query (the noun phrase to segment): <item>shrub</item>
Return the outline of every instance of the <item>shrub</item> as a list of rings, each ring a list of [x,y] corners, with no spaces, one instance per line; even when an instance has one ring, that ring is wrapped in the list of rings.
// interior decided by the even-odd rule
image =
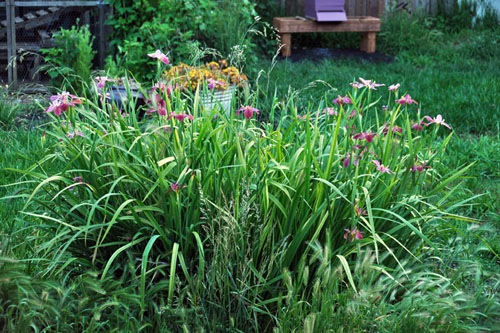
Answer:
[[[53,84],[58,88],[63,88],[69,90],[75,93],[82,90],[89,83],[93,66],[93,59],[96,53],[93,49],[93,44],[94,38],[91,34],[88,26],[78,26],[78,23],[69,29],[60,28],[60,31],[53,36],[55,45],[53,48],[43,49],[40,51],[44,55],[46,64],[41,69],[47,72],[51,79]]]
[[[147,69],[148,60],[143,57],[144,51],[152,52],[156,49],[161,49],[177,62],[187,62],[192,59],[192,53],[197,47],[212,48],[217,50],[226,57],[233,52],[235,47],[242,49],[248,57],[254,58],[256,50],[253,35],[256,31],[254,6],[249,0],[226,1],[211,1],[201,0],[179,1],[173,0],[154,2],[110,1],[114,9],[114,13],[108,23],[114,28],[114,35],[111,44],[116,47],[114,55],[107,60],[111,68],[115,62],[129,73],[133,73],[138,80],[149,82],[155,78]],[[111,73],[115,75],[124,75],[124,73]]]

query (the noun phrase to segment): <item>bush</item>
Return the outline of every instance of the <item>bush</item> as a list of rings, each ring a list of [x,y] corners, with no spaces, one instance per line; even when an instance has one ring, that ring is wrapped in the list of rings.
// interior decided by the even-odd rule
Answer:
[[[393,84],[385,93],[383,102],[378,94],[383,85],[360,78],[347,93],[311,102],[306,109],[297,110],[294,96],[281,100],[276,98],[269,109],[258,110],[261,96],[254,91],[240,95],[232,103],[242,100],[243,108],[233,108],[230,114],[202,107],[198,94],[184,94],[182,90],[158,90],[144,111],[131,95],[120,111],[107,101],[105,86],[82,98],[64,92],[57,95],[47,111],[53,115],[46,134],[53,137],[44,157],[28,171],[18,170],[32,186],[30,191],[16,195],[25,200],[22,223],[27,226],[27,238],[38,260],[37,269],[50,279],[65,276],[66,286],[80,288],[82,279],[94,287],[88,295],[99,310],[99,329],[124,328],[138,323],[120,320],[125,312],[131,318],[141,318],[141,329],[192,330],[203,328],[210,331],[239,330],[269,331],[274,327],[289,329],[311,324],[322,305],[333,307],[335,295],[348,296],[359,291],[372,275],[361,272],[374,269],[399,282],[381,295],[383,302],[402,302],[395,294],[408,273],[407,266],[422,247],[436,248],[424,231],[428,226],[453,215],[453,209],[460,206],[450,195],[468,168],[464,167],[440,174],[446,147],[452,138],[450,127],[439,115],[422,115],[412,97]],[[371,252],[374,264],[358,264],[365,250]],[[351,323],[351,327],[366,328],[372,324],[360,321]],[[86,315],[75,311],[73,320],[81,322]],[[425,288],[415,294],[437,295]],[[39,329],[56,324],[55,316],[52,323],[40,323]],[[440,323],[429,320],[426,325],[434,327]],[[137,117],[147,109],[145,119]],[[445,294],[446,288],[435,291]]]
[[[161,49],[177,62],[187,62],[192,59],[193,51],[198,47],[215,49],[226,57],[237,47],[243,50],[247,57],[254,59],[256,55],[256,48],[253,34],[259,33],[260,26],[256,28],[254,5],[249,0],[226,1],[213,1],[199,0],[183,1],[170,0],[166,1],[152,2],[110,1],[115,13],[108,23],[113,27],[114,35],[111,44],[116,47],[114,55],[107,60],[111,68],[116,68],[115,63],[129,73],[133,73],[138,80],[144,82],[150,82],[155,78],[147,70],[148,60],[143,58],[144,50],[151,52],[157,49]],[[112,75],[124,76],[123,72]]]
[[[40,51],[44,55],[46,64],[42,67],[42,71],[46,71],[52,80],[52,84],[58,88],[62,88],[74,92],[81,91],[87,86],[91,79],[91,73],[93,66],[93,59],[96,53],[93,49],[93,44],[94,38],[91,34],[88,26],[81,26],[75,25],[68,29],[61,28],[60,31],[53,36],[55,45],[53,48],[43,49]]]

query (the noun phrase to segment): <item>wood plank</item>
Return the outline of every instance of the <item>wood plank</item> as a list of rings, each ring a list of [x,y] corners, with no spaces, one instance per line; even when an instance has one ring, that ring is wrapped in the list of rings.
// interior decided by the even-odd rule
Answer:
[[[101,1],[61,1],[53,0],[51,1],[16,1],[15,4],[16,7],[47,7],[51,6],[70,7],[90,7],[102,5],[108,5]],[[7,1],[0,1],[0,7],[5,7]]]
[[[34,43],[28,43],[18,42],[17,41],[16,46],[17,51],[21,50],[28,51],[37,51],[41,48],[40,47],[38,44]],[[7,44],[5,43],[0,43],[0,50],[5,51],[3,50],[8,50]]]
[[[337,22],[320,22],[313,20],[305,19],[298,17],[275,17],[273,20],[273,25],[277,30],[281,39],[281,52],[282,56],[287,57],[291,56],[292,50],[292,33],[308,33],[331,32],[357,32],[361,33],[360,49],[365,52],[370,53],[374,53],[376,49],[376,34],[381,30],[381,22],[379,18],[368,16],[350,16],[347,21]]]
[[[36,10],[36,14],[41,17],[49,14],[48,12],[42,9],[37,11]]]
[[[32,20],[37,18],[39,17],[35,15],[31,12],[27,12],[29,13],[26,13],[23,17],[28,20]]]
[[[65,12],[64,10],[60,10],[52,13],[50,13],[44,10],[40,10],[36,12],[40,16],[35,20],[31,20],[26,23],[24,28],[28,30],[56,22],[59,17]]]
[[[347,21],[341,22],[319,22],[311,20],[303,20],[292,17],[278,17],[273,19],[273,26],[277,29],[279,33],[296,33],[319,32],[379,32],[381,26],[380,19],[372,17],[349,17]]]

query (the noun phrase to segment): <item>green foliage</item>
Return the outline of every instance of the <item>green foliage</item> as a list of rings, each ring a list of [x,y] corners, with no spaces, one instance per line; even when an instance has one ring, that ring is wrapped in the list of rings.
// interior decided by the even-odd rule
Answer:
[[[94,38],[91,34],[88,26],[78,26],[78,23],[69,29],[60,28],[60,31],[53,36],[55,46],[53,48],[43,49],[41,51],[45,58],[46,64],[41,68],[50,76],[53,85],[59,88],[64,88],[73,92],[80,91],[90,82],[93,65],[93,59],[96,53],[93,49],[93,44]]]
[[[273,331],[277,332],[366,331],[386,332],[443,331],[497,331],[500,309],[498,270],[499,247],[498,157],[498,89],[495,57],[470,55],[460,40],[487,40],[490,32],[464,31],[459,34],[447,34],[441,43],[415,45],[390,64],[343,60],[315,62],[262,62],[260,68],[270,65],[270,72],[247,68],[257,73],[251,89],[235,96],[231,115],[202,107],[199,97],[174,91],[169,97],[161,95],[169,114],[185,112],[194,116],[193,121],[142,113],[149,109],[130,96],[121,112],[94,89],[84,89],[85,104],[72,107],[37,130],[0,131],[0,176],[4,181],[0,187],[0,325],[1,331]],[[347,83],[358,77],[375,77],[386,83],[401,82],[400,92],[389,92],[385,87],[350,89]],[[453,135],[442,125],[431,124],[418,133],[411,130],[411,124],[424,116],[442,114],[458,135]],[[241,102],[261,109],[258,119],[234,115]],[[344,236],[346,228],[364,231],[363,238],[349,242]],[[419,105],[394,102],[410,90]],[[330,102],[339,95],[352,97],[353,104],[336,105]],[[356,133],[375,132],[372,143],[353,138]],[[377,160],[396,173],[381,173],[371,160]],[[420,161],[431,167],[414,173],[407,170]],[[404,133],[385,131],[386,125],[401,127]],[[343,167],[349,153],[351,158],[348,168]],[[148,96],[149,85],[141,91]]]
[[[14,97],[9,94],[8,90],[8,86],[0,86],[0,129],[7,130],[13,129],[17,122],[18,117],[20,114],[21,109],[21,105],[16,101]]]
[[[452,1],[444,2],[437,1],[437,13],[436,17],[441,21],[441,28],[449,32],[458,32],[464,29],[477,28],[482,29],[484,28],[489,29],[493,28],[494,29],[498,28],[499,21],[498,17],[498,13],[492,5],[490,0],[463,0],[461,1],[456,0]]]
[[[267,116],[274,123],[260,123],[249,118],[202,108],[197,95],[193,99],[178,92],[157,96],[164,99],[169,117],[152,114],[140,122],[133,98],[121,113],[96,94],[85,97],[86,105],[71,107],[59,117],[54,117],[47,132],[53,139],[44,156],[29,171],[17,170],[33,189],[7,198],[24,200],[22,224],[42,231],[29,241],[34,257],[47,259],[39,264],[47,278],[54,279],[61,274],[82,280],[88,271],[98,272],[99,280],[127,284],[130,295],[137,295],[133,317],[141,318],[144,325],[167,325],[170,330],[205,328],[212,331],[234,329],[268,330],[277,325],[279,312],[291,293],[299,295],[301,302],[311,303],[316,295],[307,282],[309,272],[320,272],[324,265],[338,267],[338,273],[317,282],[344,292],[344,282],[356,292],[359,286],[349,264],[363,248],[370,248],[385,270],[405,269],[401,260],[412,256],[420,246],[435,247],[421,230],[426,224],[451,214],[455,204],[443,195],[467,171],[466,166],[443,176],[438,173],[450,136],[440,143],[435,140],[444,127],[431,123],[420,132],[412,130],[412,125],[423,117],[395,91],[385,96],[386,109],[382,109],[371,82],[361,82],[338,104],[331,104],[332,94],[311,104],[299,114],[293,97],[285,103],[274,103]],[[329,252],[325,261],[316,261],[316,245],[324,244]],[[345,229],[363,231],[362,240],[350,239]],[[191,113],[195,119],[178,119],[179,110]],[[103,322],[113,323],[112,313],[101,313]],[[259,106],[259,95],[250,94],[248,102]],[[190,319],[183,311],[201,314]],[[291,291],[288,279],[298,281]],[[150,314],[161,312],[159,319]],[[421,171],[410,171],[420,165]]]
[[[153,79],[155,74],[148,71],[146,65],[153,62],[145,56],[145,51],[151,53],[158,49],[168,54],[175,63],[187,62],[191,59],[193,49],[199,46],[216,49],[223,54],[231,54],[236,47],[241,50],[254,62],[256,50],[254,39],[256,34],[263,35],[254,19],[256,15],[253,4],[249,0],[227,1],[215,1],[195,0],[185,1],[169,0],[156,2],[110,1],[115,11],[109,23],[114,28],[114,35],[111,44],[116,47],[116,52],[107,62],[111,64],[115,63],[129,73],[133,73],[138,80],[144,82],[149,82]],[[123,75],[123,73],[113,73],[113,75]]]

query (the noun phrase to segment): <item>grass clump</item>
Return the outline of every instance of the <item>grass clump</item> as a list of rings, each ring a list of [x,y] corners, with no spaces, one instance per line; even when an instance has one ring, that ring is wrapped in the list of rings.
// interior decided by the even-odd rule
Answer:
[[[371,275],[371,270],[385,273],[395,283],[391,292],[381,293],[378,302],[395,302],[399,312],[406,308],[396,294],[407,293],[418,277],[407,274],[421,247],[438,248],[423,230],[449,216],[468,221],[453,212],[461,203],[445,193],[455,188],[469,167],[459,167],[446,174],[439,173],[446,149],[452,137],[451,127],[438,115],[422,114],[413,98],[394,83],[379,97],[384,85],[360,78],[343,95],[331,91],[299,112],[294,94],[285,102],[276,101],[266,113],[258,109],[260,94],[239,94],[243,106],[228,113],[215,108],[203,108],[198,95],[186,94],[181,90],[157,89],[143,111],[131,96],[121,111],[106,99],[106,87],[90,89],[95,92],[83,98],[64,92],[54,96],[47,111],[54,116],[46,129],[49,139],[41,158],[27,169],[9,169],[23,179],[25,189],[3,199],[25,201],[17,222],[25,227],[14,231],[12,236],[31,240],[20,252],[31,254],[33,268],[43,273],[43,281],[59,281],[58,276],[67,276],[62,289],[70,293],[84,283],[94,286],[92,311],[98,311],[100,323],[82,322],[83,312],[67,313],[67,320],[98,329],[114,328],[153,330],[157,327],[170,330],[188,329],[269,331],[306,325],[312,329],[338,312],[319,312],[323,306],[332,306],[333,298],[319,296],[328,291],[346,298],[339,311],[351,311],[353,305],[346,300],[363,296],[364,283],[382,280],[382,275]],[[437,299],[447,288],[418,291]],[[140,319],[141,324],[119,321],[124,310],[133,318]],[[61,324],[58,319],[38,322],[38,328]],[[332,330],[347,324],[338,319],[323,328]],[[366,328],[373,324],[363,321],[352,323],[352,329]],[[440,323],[435,314],[424,326],[434,327]],[[368,250],[371,256],[360,263],[356,261]],[[451,323],[450,313],[436,312]],[[60,295],[53,295],[53,302],[61,302]],[[107,307],[110,294],[116,300]],[[410,319],[408,328],[417,323]]]
[[[111,85],[88,86],[80,94],[58,93],[47,110],[50,120],[37,131],[1,132],[8,147],[2,153],[1,211],[0,248],[0,326],[2,330],[155,331],[376,331],[389,332],[436,331],[496,331],[500,306],[498,295],[498,227],[496,138],[494,71],[478,72],[494,66],[491,60],[480,64],[474,55],[460,62],[458,56],[450,57],[450,63],[428,61],[408,53],[387,64],[344,60],[295,63],[284,61],[270,63],[271,72],[259,72],[251,88],[235,94],[230,111],[204,107],[198,92],[190,93],[160,83],[153,92],[142,88],[145,106],[124,79],[129,98],[118,106],[106,97]],[[478,106],[485,112],[473,118],[468,106]],[[452,55],[452,39],[440,53]],[[471,83],[478,93],[463,96]],[[455,84],[451,90],[446,82],[451,78]],[[437,52],[424,55],[431,61]],[[376,78],[386,86],[365,78]]]

